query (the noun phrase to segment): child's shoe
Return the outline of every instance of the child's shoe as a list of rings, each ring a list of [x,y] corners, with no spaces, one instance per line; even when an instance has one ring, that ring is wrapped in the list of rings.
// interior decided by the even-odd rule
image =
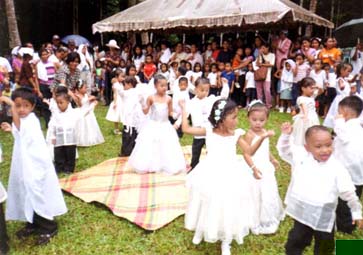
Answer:
[[[57,234],[57,230],[54,231],[50,233],[45,234],[41,234],[39,235],[39,239],[37,240],[36,245],[44,245],[50,242],[51,241],[49,240]]]

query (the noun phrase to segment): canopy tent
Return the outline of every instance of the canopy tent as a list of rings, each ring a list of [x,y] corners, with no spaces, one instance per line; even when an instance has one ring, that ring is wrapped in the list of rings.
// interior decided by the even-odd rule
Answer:
[[[187,30],[191,28],[202,29],[212,29],[229,27],[250,28],[256,28],[272,24],[294,23],[299,22],[313,24],[333,28],[333,23],[299,6],[288,0],[147,0],[141,3],[94,24],[92,25],[93,33],[114,32],[143,31],[168,30],[181,29]]]
[[[343,24],[336,29],[334,33],[339,43],[339,46],[344,47],[352,47],[356,45],[358,41],[362,41],[363,43],[363,18],[359,18],[361,19],[353,19]]]

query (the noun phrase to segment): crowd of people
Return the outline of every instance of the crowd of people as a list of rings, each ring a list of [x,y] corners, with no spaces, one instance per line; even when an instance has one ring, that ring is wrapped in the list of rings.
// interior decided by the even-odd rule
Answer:
[[[286,213],[295,220],[285,246],[286,254],[301,254],[315,237],[315,254],[332,254],[334,250],[334,229],[351,234],[356,224],[363,228],[362,209],[359,199],[362,191],[363,159],[359,152],[363,132],[361,115],[363,108],[361,88],[363,77],[363,57],[360,44],[353,48],[350,63],[345,62],[334,38],[297,38],[293,43],[288,37],[288,31],[282,31],[268,42],[257,35],[252,46],[239,39],[223,41],[221,49],[215,40],[204,45],[177,43],[172,51],[168,42],[162,41],[156,46],[148,44],[143,47],[124,43],[121,48],[115,39],[106,43],[107,51],[70,41],[62,46],[58,35],[53,36],[52,43],[45,43],[37,53],[30,42],[13,50],[11,60],[0,58],[1,110],[1,129],[13,133],[15,139],[9,180],[6,219],[28,221],[26,226],[17,232],[18,238],[25,238],[33,234],[39,234],[38,244],[47,244],[58,230],[54,217],[63,214],[67,211],[55,173],[74,173],[78,146],[92,146],[105,142],[93,110],[99,102],[108,107],[106,119],[114,123],[114,135],[123,135],[119,156],[129,156],[129,165],[138,173],[158,172],[173,174],[189,171],[186,182],[190,195],[185,218],[185,228],[195,231],[193,243],[222,241],[222,255],[229,255],[232,239],[241,244],[247,234],[275,234]],[[284,123],[281,128],[282,134],[277,145],[280,157],[292,165],[292,176],[283,209],[274,172],[280,163],[270,152],[270,138],[275,132],[264,128],[273,109],[293,115],[293,124]],[[192,161],[186,163],[179,140],[184,133],[193,135]],[[238,110],[246,109],[250,129],[246,132],[238,128]],[[33,112],[44,118],[47,130],[46,139],[42,137],[40,122]],[[199,162],[201,151],[205,144],[207,148],[207,158]],[[236,155],[236,144],[243,150],[243,160]],[[6,230],[0,209],[0,232]],[[0,247],[7,251],[5,236]],[[334,143],[330,132],[327,127],[334,129]],[[1,184],[1,194],[7,195]],[[322,127],[318,116],[323,119]]]

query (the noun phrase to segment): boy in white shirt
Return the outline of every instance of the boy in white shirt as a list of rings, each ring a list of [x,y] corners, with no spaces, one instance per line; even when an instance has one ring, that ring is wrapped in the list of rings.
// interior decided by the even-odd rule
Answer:
[[[173,125],[177,132],[179,138],[183,137],[183,133],[181,129],[182,115],[182,111],[179,105],[179,101],[184,101],[188,106],[190,99],[188,88],[188,86],[189,82],[187,78],[183,76],[178,79],[179,83],[178,85],[179,89],[173,94],[172,102],[173,114],[173,118],[170,119]]]
[[[1,128],[7,132],[12,132],[14,139],[14,146],[9,180],[8,185],[8,195],[6,213],[6,220],[12,220],[27,221],[26,225],[16,233],[18,238],[23,239],[34,234],[39,234],[36,245],[43,245],[48,243],[52,237],[56,235],[58,230],[57,224],[53,217],[67,213],[67,210],[54,168],[41,128],[39,121],[33,112],[36,103],[36,99],[32,91],[26,88],[19,88],[14,91],[12,95],[12,100],[6,97],[0,97],[0,103],[4,102],[12,107],[12,111],[13,121],[12,126],[8,123],[2,123]]]
[[[208,119],[213,105],[216,100],[223,98],[228,98],[229,94],[229,90],[228,81],[224,78],[222,78],[222,82],[223,86],[222,88],[221,95],[217,97],[213,95],[208,96],[211,84],[209,80],[205,78],[198,78],[195,83],[195,97],[190,100],[189,105],[187,103],[186,108],[187,112],[191,115],[192,127],[207,127],[211,125]],[[194,136],[192,146],[192,151],[191,168],[193,169],[199,162],[200,155],[202,149],[205,144],[205,136]]]
[[[285,251],[287,255],[292,255],[301,254],[306,247],[310,245],[313,237],[315,238],[314,254],[333,254],[335,245],[334,238],[335,211],[338,203],[338,197],[348,202],[354,222],[361,228],[363,227],[362,214],[362,208],[359,199],[355,193],[355,188],[353,183],[346,168],[332,155],[333,151],[333,141],[329,130],[325,127],[316,125],[311,127],[306,131],[305,138],[306,143],[304,147],[300,146],[294,146],[290,136],[292,132],[292,127],[290,123],[284,123],[281,128],[282,134],[278,141],[277,147],[280,157],[287,162],[291,164],[291,170],[292,176],[285,200],[286,208],[286,214],[294,219],[294,225],[289,233],[287,242],[285,245]]]
[[[363,143],[363,129],[360,123],[359,115],[361,115],[363,108],[363,102],[358,96],[350,96],[345,98],[339,103],[338,110],[339,115],[335,121],[334,131],[336,135],[334,142],[334,154],[336,157],[344,166],[349,172],[356,189],[356,194],[360,199],[363,188],[363,158],[361,150],[361,147]],[[348,206],[346,202],[340,199],[339,199],[336,213],[337,217],[336,223],[337,225],[337,230],[346,233],[351,234],[355,227],[352,223],[352,217]]]

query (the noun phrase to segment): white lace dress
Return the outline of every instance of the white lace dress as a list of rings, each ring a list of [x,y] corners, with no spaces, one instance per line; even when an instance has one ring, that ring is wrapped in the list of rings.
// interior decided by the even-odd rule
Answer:
[[[138,173],[155,172],[163,172],[169,174],[175,174],[186,170],[186,162],[184,156],[176,131],[169,121],[168,116],[168,107],[167,103],[159,103],[155,102],[151,107],[149,117],[147,121],[142,127],[137,137],[135,147],[132,152],[129,159],[129,163]]]
[[[100,144],[105,142],[104,138],[100,129],[96,118],[94,112],[95,103],[90,103],[89,98],[86,93],[81,100],[81,111],[83,116],[85,116],[80,119],[79,123],[77,139],[77,146],[85,147]]]
[[[270,161],[269,138],[265,138],[260,146],[253,156],[253,161],[262,174],[262,178],[258,180],[255,178],[255,184],[257,188],[256,199],[257,210],[258,210],[259,223],[257,227],[252,229],[253,234],[272,234],[276,232],[278,228],[280,222],[284,217],[284,212],[283,205],[281,199],[279,195],[278,187],[275,175],[275,170],[274,166]],[[252,139],[252,144],[256,143],[259,138],[256,134],[253,140]]]
[[[293,127],[293,131],[292,135],[294,139],[294,143],[297,145],[304,145],[305,143],[305,133],[309,127],[320,124],[318,116],[316,112],[315,105],[315,101],[313,97],[300,96],[297,100],[297,105],[299,106],[300,110],[299,114],[295,115],[293,119],[294,120]],[[302,103],[306,105],[307,113],[307,120],[304,120],[304,115],[302,112],[301,107]]]
[[[225,137],[214,133],[211,129],[207,129],[206,140],[206,144],[208,153],[205,159],[201,161],[187,177],[187,186],[189,190],[189,201],[185,217],[185,227],[189,230],[195,231],[193,243],[197,244],[204,239],[207,242],[215,242],[219,240],[226,241],[236,240],[239,244],[243,243],[243,239],[249,232],[251,228],[256,227],[257,221],[257,213],[253,197],[256,193],[253,177],[250,170],[246,166],[244,161],[238,158],[236,152],[236,145],[239,138],[245,132],[241,129],[236,129],[234,135]]]

